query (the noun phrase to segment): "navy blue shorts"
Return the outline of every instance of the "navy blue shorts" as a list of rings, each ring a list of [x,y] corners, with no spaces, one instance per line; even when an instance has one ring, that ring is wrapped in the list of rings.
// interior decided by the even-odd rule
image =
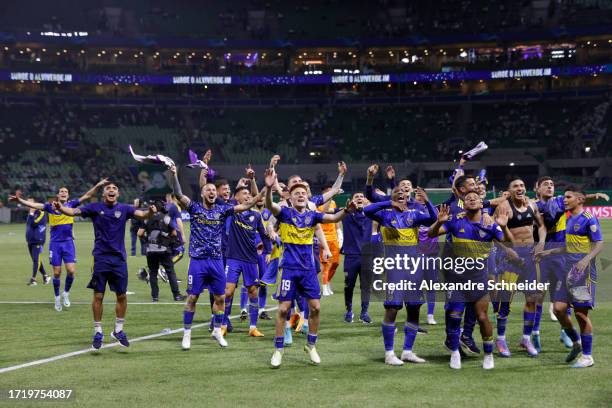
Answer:
[[[50,242],[49,247],[49,252],[50,264],[53,266],[61,266],[62,262],[65,264],[76,263],[76,252],[74,242],[73,240],[65,240],[67,241],[55,242]]]
[[[259,285],[259,271],[257,263],[252,263],[234,259],[227,259],[226,267],[225,268],[226,282],[229,283],[238,284],[239,276],[242,275],[243,281],[243,285],[247,287]]]
[[[108,258],[98,259],[94,258],[93,270],[91,279],[87,287],[94,290],[97,293],[105,293],[107,282],[111,291],[112,291],[119,295],[127,292],[128,276],[127,263],[121,257],[110,257]]]
[[[219,296],[225,294],[226,278],[222,259],[201,259],[191,258],[188,271],[188,282],[187,293],[191,295],[200,295],[206,287],[211,293]]]

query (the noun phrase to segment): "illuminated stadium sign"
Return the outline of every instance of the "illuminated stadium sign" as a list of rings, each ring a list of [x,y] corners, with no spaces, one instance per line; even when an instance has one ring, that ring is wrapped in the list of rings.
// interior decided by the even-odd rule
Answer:
[[[51,73],[45,73],[23,72],[10,72],[10,80],[17,81],[30,81],[53,82],[73,82],[73,74]]]
[[[535,77],[566,76],[586,76],[612,73],[612,64],[599,65],[560,67],[550,67],[523,69],[483,71],[462,71],[380,74],[334,74],[302,75],[252,75],[230,76],[180,76],[136,74],[55,73],[18,72],[0,71],[0,81],[26,81],[67,82],[91,84],[107,84],[192,85],[312,85],[374,83],[394,83],[495,80]]]

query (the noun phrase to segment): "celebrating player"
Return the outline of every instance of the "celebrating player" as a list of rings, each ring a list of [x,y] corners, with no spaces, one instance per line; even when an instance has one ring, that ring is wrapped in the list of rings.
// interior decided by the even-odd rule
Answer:
[[[197,301],[204,288],[208,287],[214,297],[213,308],[214,318],[212,336],[222,348],[229,346],[221,331],[221,326],[224,320],[226,278],[223,267],[221,245],[221,239],[226,220],[230,215],[248,210],[253,207],[259,197],[255,197],[251,201],[233,206],[225,204],[216,203],[217,193],[215,185],[210,183],[205,184],[201,190],[202,204],[193,201],[183,194],[178,179],[176,166],[171,166],[170,171],[170,181],[173,192],[181,204],[189,213],[191,217],[191,231],[189,247],[190,261],[188,272],[188,296],[183,316],[184,326],[184,333],[181,347],[187,351],[191,346],[191,328]]]
[[[412,257],[418,256],[418,225],[430,225],[436,220],[437,212],[422,189],[417,189],[417,194],[422,195],[426,205],[427,211],[408,210],[406,204],[408,200],[408,193],[401,187],[396,187],[393,191],[391,196],[392,200],[375,203],[365,207],[364,212],[367,216],[380,224],[386,259],[408,255]],[[412,350],[419,326],[419,310],[423,302],[421,291],[403,290],[395,290],[389,289],[384,303],[385,313],[382,328],[385,350],[385,364],[392,365],[403,365],[405,361],[424,364],[425,360],[417,356]],[[401,269],[397,265],[386,270],[387,281],[393,284],[401,284],[405,279],[419,286],[422,279],[423,271],[421,267],[409,272]],[[405,339],[403,351],[399,360],[395,354],[394,350],[395,322],[398,311],[402,309],[405,303],[407,313],[407,319],[404,327]]]
[[[344,295],[346,312],[344,318],[345,322],[350,323],[353,321],[353,309],[352,304],[353,294],[358,276],[360,280],[361,302],[360,322],[368,324],[373,322],[368,312],[370,297],[370,285],[367,272],[362,269],[362,252],[364,248],[370,241],[372,226],[372,221],[365,215],[363,211],[366,200],[363,192],[357,192],[352,195],[352,200],[355,204],[355,211],[347,215],[342,221],[343,230],[345,231],[342,252],[344,255],[344,264],[345,282]]]
[[[495,215],[504,214],[508,217],[508,227],[512,235],[516,251],[521,259],[518,263],[507,259],[500,268],[502,273],[500,277],[502,282],[524,281],[533,282],[537,281],[537,276],[535,264],[533,260],[533,253],[541,252],[544,248],[546,233],[546,227],[536,205],[526,195],[526,190],[524,182],[519,177],[515,177],[510,180],[509,187],[510,197],[499,205],[495,211]],[[544,294],[537,291],[525,291],[525,303],[523,313],[523,337],[520,343],[520,347],[526,350],[530,357],[536,357],[538,353],[531,340],[535,319],[536,303]],[[500,299],[499,310],[497,316],[497,334],[496,345],[501,357],[510,357],[511,353],[507,345],[505,334],[507,320],[510,310],[510,304],[512,293],[506,292],[499,292]],[[534,225],[538,230],[538,242],[535,244],[533,235]]]
[[[28,245],[28,249],[32,262],[32,274],[27,286],[33,286],[37,285],[36,274],[40,272],[44,284],[48,284],[51,278],[46,273],[41,257],[46,239],[46,228],[47,218],[45,212],[34,208],[30,208],[26,221],[26,241]],[[26,200],[34,203],[37,201],[32,197],[30,197]]]
[[[118,340],[121,346],[126,347],[130,345],[127,336],[123,330],[127,308],[127,298],[126,294],[128,281],[127,260],[125,245],[125,226],[130,218],[147,219],[154,213],[149,209],[144,211],[136,209],[132,206],[118,202],[119,194],[119,188],[115,182],[105,182],[103,190],[102,202],[91,203],[79,208],[73,208],[58,202],[54,202],[54,210],[69,217],[79,216],[92,219],[95,237],[93,253],[94,260],[92,277],[87,287],[94,290],[92,306],[95,332],[93,338],[92,347],[97,350],[101,348],[104,337],[101,324],[103,309],[103,301],[107,282],[111,291],[116,293],[116,317],[115,330],[110,334],[112,338]]]
[[[272,201],[272,187],[276,180],[276,175],[273,169],[269,169],[265,177],[266,189],[266,206],[279,221],[279,229],[284,248],[281,264],[282,270],[280,282],[277,293],[279,302],[276,325],[275,350],[271,359],[271,367],[276,368],[281,366],[284,347],[284,329],[287,315],[292,301],[298,292],[302,294],[307,301],[309,309],[308,335],[305,350],[309,355],[312,364],[319,364],[321,360],[315,346],[317,339],[320,316],[320,288],[313,264],[313,246],[314,226],[319,223],[332,223],[340,221],[354,205],[350,201],[347,209],[343,209],[335,214],[324,214],[308,209],[308,195],[306,186],[295,182],[290,189],[290,199],[291,207],[282,207]]]
[[[49,214],[50,236],[49,252],[51,265],[53,270],[53,286],[55,298],[55,310],[59,312],[62,311],[62,305],[69,308],[70,304],[69,293],[74,280],[76,269],[76,253],[73,234],[73,218],[60,213],[56,211],[51,203],[38,203],[25,200],[21,198],[21,193],[17,192],[14,196],[10,196],[9,200],[20,202],[23,205],[39,210],[43,210]],[[73,200],[69,200],[69,189],[61,186],[55,199],[64,207],[75,208],[92,197],[98,190],[101,187],[107,183],[108,179],[103,179],[78,199]],[[66,276],[62,296],[60,299],[61,267],[63,261],[66,271]]]
[[[594,362],[592,355],[592,334],[593,328],[588,313],[595,305],[597,275],[595,259],[603,248],[603,239],[599,223],[593,215],[584,210],[585,194],[578,187],[567,187],[564,196],[564,206],[570,213],[566,226],[566,248],[547,249],[538,254],[536,258],[541,259],[551,255],[566,252],[565,261],[565,277],[557,284],[553,296],[555,314],[560,322],[561,326],[573,343],[572,349],[566,358],[566,362],[571,362],[582,352],[581,356],[571,367],[576,368],[583,368],[592,366]],[[566,312],[570,304],[574,308],[580,329],[580,338],[575,330]]]
[[[453,237],[453,255],[467,259],[487,259],[491,253],[492,241],[512,240],[507,225],[507,215],[500,215],[494,224],[486,225],[482,222],[482,199],[475,190],[466,194],[463,199],[465,212],[451,218],[450,209],[447,205],[441,205],[437,221],[429,228],[428,235],[432,238],[449,232]],[[445,270],[445,282],[468,282],[482,284],[482,290],[465,291],[457,290],[448,292],[446,308],[446,328],[447,338],[444,345],[451,351],[450,367],[454,369],[461,369],[461,357],[459,351],[461,317],[465,307],[465,302],[473,302],[476,315],[481,331],[484,355],[483,369],[494,369],[493,350],[493,329],[487,313],[489,301],[487,264],[482,264],[482,268],[475,267],[460,273],[450,270]]]

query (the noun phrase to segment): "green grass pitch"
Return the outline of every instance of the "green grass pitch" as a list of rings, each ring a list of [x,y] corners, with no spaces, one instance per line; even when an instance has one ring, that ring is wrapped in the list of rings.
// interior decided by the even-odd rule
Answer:
[[[428,361],[425,365],[385,366],[380,325],[383,309],[381,304],[373,303],[370,312],[376,323],[369,326],[343,323],[343,276],[341,268],[332,281],[336,294],[322,299],[322,321],[318,345],[323,363],[317,367],[309,365],[303,349],[304,335],[294,335],[294,345],[286,349],[282,369],[270,370],[269,361],[273,347],[273,321],[263,321],[259,326],[267,337],[256,339],[247,337],[248,324],[234,321],[235,331],[228,335],[229,348],[220,350],[205,328],[194,329],[191,350],[185,353],[180,347],[180,332],[135,343],[128,349],[112,348],[0,374],[0,389],[73,389],[76,397],[69,401],[44,406],[110,406],[149,407],[238,406],[261,407],[286,406],[333,406],[337,407],[386,406],[608,406],[612,400],[612,304],[602,291],[612,266],[600,271],[597,308],[593,313],[595,367],[573,371],[563,362],[566,351],[559,342],[559,326],[544,314],[542,321],[543,353],[533,360],[518,348],[522,327],[520,304],[514,304],[508,327],[508,340],[514,355],[509,359],[495,358],[496,369],[488,373],[481,369],[482,356],[463,359],[463,370],[455,371],[448,368],[448,355],[442,347],[444,332],[442,303],[438,303],[436,309],[437,326],[426,326],[430,333],[418,336],[414,350]],[[53,299],[51,286],[26,287],[31,267],[24,239],[24,225],[1,225],[0,233],[0,369],[88,348],[93,329],[90,305],[91,291],[86,288],[92,261],[93,232],[90,223],[78,223],[75,227],[78,260],[76,280],[71,295],[73,305],[60,313],[55,312],[52,304],[19,304],[10,302],[38,301],[49,302]],[[182,327],[182,304],[150,304],[149,287],[136,278],[136,269],[144,263],[144,257],[129,257],[131,303],[128,308],[125,331],[132,338],[158,333],[167,328]],[[113,293],[108,291],[103,326],[107,341],[114,322]],[[208,296],[204,294],[193,324],[209,321]],[[184,291],[188,261],[187,257],[178,264],[178,274]],[[171,294],[167,284],[160,285],[160,303],[171,303]],[[40,402],[16,402],[3,399],[0,406],[40,406]],[[612,240],[612,222],[603,222],[604,237]],[[399,323],[395,349],[400,351],[404,336]],[[611,251],[606,250],[602,257],[612,259]],[[43,260],[48,263],[47,244]],[[354,303],[359,303],[357,289]],[[234,315],[239,309],[234,301]]]

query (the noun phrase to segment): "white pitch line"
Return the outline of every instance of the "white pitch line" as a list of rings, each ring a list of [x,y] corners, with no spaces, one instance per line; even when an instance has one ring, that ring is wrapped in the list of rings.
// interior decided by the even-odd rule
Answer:
[[[92,347],[85,349],[51,357],[45,359],[37,360],[13,366],[2,368],[0,368],[0,374],[13,371],[24,368],[48,363],[92,352]],[[172,330],[156,333],[149,335],[136,338],[129,340],[132,343],[153,339],[173,334],[179,333],[184,331],[184,328],[180,328]],[[204,327],[209,325],[210,321],[193,325],[192,329]],[[121,345],[117,342],[109,344],[103,345],[101,349],[116,347]],[[275,310],[279,307],[271,307],[273,308],[264,309],[262,310],[269,311]],[[238,318],[240,315],[229,316],[230,321],[232,319]]]

